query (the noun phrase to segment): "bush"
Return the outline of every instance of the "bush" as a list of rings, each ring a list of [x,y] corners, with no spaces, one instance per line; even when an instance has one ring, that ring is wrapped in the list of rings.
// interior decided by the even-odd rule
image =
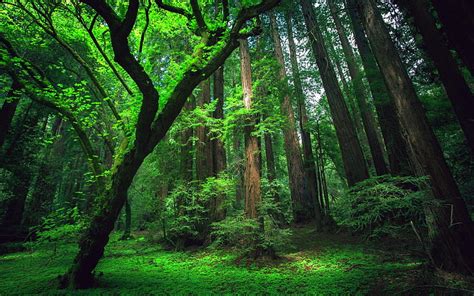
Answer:
[[[80,213],[77,207],[72,208],[61,208],[54,211],[42,219],[42,223],[38,226],[33,227],[32,232],[34,232],[37,240],[32,243],[32,247],[39,245],[53,243],[54,253],[56,252],[57,243],[61,241],[73,241],[77,239],[85,227],[85,218]]]
[[[398,237],[407,231],[411,220],[417,225],[424,224],[424,214],[423,210],[428,202],[426,191],[421,190],[426,182],[426,178],[381,176],[369,179],[359,183],[335,201],[334,205],[333,214],[337,223],[354,231],[364,233],[370,238],[375,238],[387,236],[392,237]]]
[[[241,251],[246,255],[250,255],[259,256],[266,253],[272,256],[277,252],[282,250],[290,245],[291,230],[279,228],[273,217],[268,214],[266,210],[271,209],[273,214],[276,209],[267,205],[269,202],[264,201],[259,209],[261,214],[261,219],[250,219],[245,217],[244,213],[240,211],[220,222],[212,223],[212,235],[214,247],[230,247]]]
[[[165,239],[176,248],[180,249],[188,245],[204,243],[209,233],[209,204],[213,199],[220,198],[224,200],[222,207],[225,209],[229,207],[231,203],[230,198],[234,194],[235,184],[233,180],[226,175],[222,175],[218,178],[212,177],[201,183],[195,182],[177,184],[168,197],[165,207],[165,211],[162,215],[162,222]]]

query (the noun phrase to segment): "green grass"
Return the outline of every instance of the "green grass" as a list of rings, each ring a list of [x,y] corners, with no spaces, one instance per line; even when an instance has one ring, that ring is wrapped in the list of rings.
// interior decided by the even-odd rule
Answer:
[[[113,239],[97,269],[99,275],[98,288],[77,292],[56,290],[56,276],[65,272],[71,262],[76,250],[75,245],[61,245],[54,256],[51,249],[41,248],[33,252],[25,252],[9,254],[0,257],[0,295],[16,294],[20,295],[35,294],[60,295],[66,294],[117,295],[288,295],[363,295],[382,290],[389,291],[399,290],[413,274],[417,273],[421,263],[400,253],[396,254],[372,247],[366,243],[339,236],[317,235],[306,229],[297,229],[293,239],[295,246],[282,253],[282,257],[276,261],[266,260],[252,261],[240,258],[236,252],[217,250],[202,250],[191,252],[172,252],[161,249],[159,245],[149,243],[140,238],[129,241],[118,241]]]

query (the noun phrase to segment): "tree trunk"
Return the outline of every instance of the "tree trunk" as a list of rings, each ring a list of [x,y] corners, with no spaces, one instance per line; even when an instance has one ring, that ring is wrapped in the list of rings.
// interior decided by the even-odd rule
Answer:
[[[193,178],[193,159],[192,155],[193,145],[192,139],[193,135],[193,127],[186,127],[181,133],[180,138],[181,136],[180,159],[180,168],[181,172],[180,173],[182,177],[185,182],[191,182]],[[193,110],[195,106],[194,97],[189,97],[184,107],[185,110],[189,111]]]
[[[221,66],[214,74],[214,100],[217,100],[216,109],[214,113],[214,118],[222,120],[224,117],[224,113],[223,109],[224,105],[224,66]],[[213,162],[214,175],[217,175],[221,172],[226,168],[226,156],[224,144],[222,140],[218,139],[212,139],[213,155]]]
[[[337,81],[335,73],[328,56],[324,43],[321,32],[314,14],[313,8],[310,0],[300,0],[301,5],[311,45],[320,73],[324,88],[326,92],[342,155],[344,167],[348,184],[351,186],[368,178],[369,176],[364,156],[353,125],[350,119],[350,115]]]
[[[212,165],[213,165],[211,145],[208,126],[207,127],[205,122],[201,122],[200,126],[196,127],[196,136],[197,140],[196,147],[196,176],[199,181],[203,181],[212,175],[213,169]],[[196,102],[197,106],[203,108],[206,104],[210,103],[210,95],[211,97],[210,88],[210,79],[201,82],[201,93]]]
[[[282,114],[286,121],[283,129],[284,141],[289,179],[294,218],[295,222],[300,223],[310,221],[314,216],[314,201],[317,195],[316,183],[312,180],[307,179],[304,174],[305,170],[296,132],[294,113],[289,94],[285,92],[282,96],[280,103],[280,109]],[[279,78],[282,83],[286,81],[286,75],[285,64],[275,14],[270,12],[271,30],[273,41],[275,57],[280,67],[279,72]]]
[[[453,107],[472,153],[474,154],[474,98],[471,91],[448,48],[443,41],[441,35],[436,26],[435,20],[428,9],[430,3],[426,0],[413,0],[409,1],[401,0],[396,1],[401,7],[406,9],[409,15],[413,17],[414,23],[423,38],[424,46],[425,51],[429,54],[438,70],[439,75]]]
[[[340,40],[351,78],[356,99],[360,111],[365,132],[367,136],[369,146],[374,165],[377,175],[383,175],[389,173],[384,159],[382,147],[377,135],[375,124],[375,120],[367,102],[367,95],[364,89],[364,87],[361,74],[357,65],[353,51],[340,20],[337,12],[338,8],[334,2],[334,0],[328,0],[330,11]]]
[[[19,100],[17,92],[22,88],[19,82],[13,79],[11,87],[7,94],[7,100],[4,102],[0,111],[0,149],[1,149],[11,126]]]
[[[474,46],[474,5],[472,0],[456,0],[452,1],[440,0],[431,0],[432,3],[448,37],[449,42],[456,50],[463,62],[469,70],[472,76],[474,76],[474,56],[472,53]]]
[[[433,195],[437,203],[428,207],[427,223],[430,229],[431,253],[436,265],[446,270],[469,274],[474,271],[474,236],[472,222],[465,203],[460,194],[459,190],[443,156],[441,148],[431,128],[428,124],[422,105],[418,98],[413,85],[405,69],[393,43],[380,13],[372,0],[362,0],[358,2],[364,27],[387,86],[394,99],[397,112],[403,128],[406,130],[408,141],[412,148],[415,157],[431,180]]]
[[[311,136],[308,125],[308,117],[306,108],[305,97],[303,90],[301,78],[297,58],[296,45],[294,41],[292,19],[290,14],[286,12],[285,16],[287,28],[289,47],[290,58],[295,95],[296,97],[299,122],[303,150],[303,154],[305,175],[311,195],[315,203],[314,209],[315,211],[315,218],[318,229],[322,219],[321,206],[318,201],[317,195],[321,189],[318,185],[317,173],[311,140]]]
[[[412,175],[412,170],[410,164],[406,141],[403,136],[400,124],[395,111],[395,105],[388,91],[373,54],[362,26],[361,20],[356,8],[356,4],[354,0],[347,0],[348,13],[350,18],[354,34],[355,41],[359,51],[369,85],[374,101],[387,151],[390,168],[390,172],[394,175]]]
[[[221,66],[214,74],[214,100],[217,100],[216,108],[214,112],[214,118],[221,120],[224,118],[224,112],[223,108],[224,104],[224,66]],[[213,176],[218,176],[221,172],[225,170],[226,166],[226,156],[224,144],[221,139],[216,138],[211,140],[212,151],[213,169]],[[223,209],[224,196],[217,196],[211,202],[211,217],[212,221],[220,221],[224,219],[226,214],[224,207]]]
[[[67,274],[62,278],[61,285],[64,287],[72,286],[74,288],[89,288],[93,286],[94,280],[92,272],[103,255],[105,246],[109,239],[109,234],[113,230],[115,222],[127,198],[127,191],[131,184],[134,177],[145,157],[143,154],[137,156],[134,148],[125,154],[122,161],[114,170],[112,177],[111,187],[100,198],[104,201],[100,213],[94,216],[82,237],[79,243],[80,249],[74,260],[73,265]]]
[[[245,213],[248,218],[256,219],[258,216],[258,207],[261,203],[260,172],[260,167],[258,142],[258,138],[252,134],[255,127],[255,118],[249,116],[246,126],[244,127],[245,149],[245,155],[244,186]],[[243,93],[244,107],[249,110],[252,108],[252,101],[253,97],[252,90],[252,82],[250,58],[247,39],[240,39],[240,52],[241,76]]]

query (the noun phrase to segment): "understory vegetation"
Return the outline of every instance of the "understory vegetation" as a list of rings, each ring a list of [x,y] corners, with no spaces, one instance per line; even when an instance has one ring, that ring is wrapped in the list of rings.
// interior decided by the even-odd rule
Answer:
[[[474,2],[470,0],[55,0],[0,0],[0,295],[454,295],[474,295]]]

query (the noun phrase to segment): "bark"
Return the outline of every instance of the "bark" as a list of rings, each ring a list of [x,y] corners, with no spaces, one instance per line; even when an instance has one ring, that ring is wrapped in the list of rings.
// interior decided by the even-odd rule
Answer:
[[[193,159],[192,155],[193,145],[192,141],[193,133],[193,128],[189,127],[182,131],[180,137],[181,137],[180,158],[180,167],[181,173],[180,171],[182,177],[185,182],[191,182],[193,178]],[[190,111],[194,109],[195,105],[194,101],[194,97],[189,97],[184,107],[185,111]]]
[[[449,50],[436,26],[435,20],[428,9],[430,3],[426,0],[411,0],[413,1],[398,0],[397,3],[408,12],[409,16],[413,17],[414,24],[423,38],[424,48],[433,61],[438,71],[441,80],[443,84],[468,143],[472,153],[474,154],[474,97],[468,85]]]
[[[394,102],[388,91],[373,54],[362,26],[361,20],[356,8],[356,4],[354,0],[347,0],[348,13],[350,18],[354,34],[355,41],[359,51],[365,72],[374,101],[375,106],[387,151],[391,174],[396,175],[411,175],[412,171],[410,164],[406,141],[403,136],[400,124],[396,114]]]
[[[432,3],[448,37],[449,42],[455,49],[466,66],[469,70],[472,76],[474,76],[474,56],[471,51],[474,47],[474,5],[472,0],[457,0],[453,1],[439,0],[431,0]]]
[[[22,88],[19,82],[13,79],[11,87],[7,95],[7,100],[5,100],[0,111],[0,150],[4,143],[11,126],[16,110],[19,100],[17,92]]]
[[[256,119],[252,116],[248,116],[244,129],[245,149],[245,164],[243,185],[244,189],[245,215],[246,213],[247,218],[257,219],[258,215],[258,208],[261,202],[261,196],[260,163],[258,138],[252,134],[255,128]],[[247,110],[251,110],[253,97],[252,88],[252,76],[248,43],[246,39],[240,39],[240,55],[241,75],[244,105]]]
[[[314,201],[317,195],[317,190],[313,181],[305,179],[303,161],[296,131],[296,127],[294,113],[291,103],[290,96],[285,90],[280,103],[280,110],[286,121],[283,129],[284,141],[289,179],[290,190],[292,202],[294,219],[296,223],[302,223],[310,221],[314,216]],[[272,12],[270,15],[271,27],[275,57],[280,67],[278,77],[281,84],[286,84],[286,76],[285,63],[275,15]]]
[[[394,99],[397,112],[403,127],[407,134],[407,138],[416,159],[426,174],[430,177],[433,195],[437,203],[428,207],[427,221],[430,231],[431,254],[436,265],[441,268],[466,274],[472,274],[474,267],[474,236],[473,225],[465,203],[460,194],[459,190],[443,156],[441,148],[431,128],[428,124],[422,105],[418,98],[413,85],[406,71],[387,30],[382,17],[373,1],[369,0],[360,0],[358,4],[364,27],[387,86]]]
[[[222,120],[224,117],[224,66],[221,66],[214,74],[214,100],[217,100],[216,108],[213,115],[214,118]],[[212,158],[213,164],[212,166],[213,170],[212,175],[217,176],[226,169],[226,154],[224,144],[222,140],[218,138],[211,139]],[[224,209],[223,205],[225,196],[216,196],[211,202],[211,221],[220,221],[224,219],[226,215],[225,207]]]
[[[198,84],[208,78],[223,64],[225,60],[239,45],[238,38],[242,37],[240,31],[246,22],[278,4],[278,0],[265,0],[256,5],[247,7],[241,10],[231,29],[227,32],[226,36],[218,36],[214,38],[209,38],[209,32],[203,33],[201,40],[206,46],[194,53],[196,61],[183,75],[171,93],[166,104],[157,116],[159,98],[159,94],[150,78],[131,51],[128,44],[128,38],[136,21],[139,5],[139,0],[131,0],[124,18],[119,18],[110,5],[104,0],[82,0],[100,14],[109,27],[115,59],[127,72],[137,85],[143,96],[135,130],[136,140],[127,151],[119,153],[121,161],[117,161],[111,176],[111,185],[103,196],[103,201],[99,212],[92,220],[80,242],[80,249],[69,272],[64,275],[61,282],[63,287],[86,288],[92,286],[94,282],[92,273],[101,257],[119,213],[126,199],[127,191],[138,169],[146,156],[150,154],[166,134],[183,107],[187,99]],[[213,48],[220,39],[225,43],[207,59],[203,56],[210,54],[209,48]]]
[[[224,66],[221,66],[214,74],[214,99],[217,100],[216,109],[214,113],[214,118],[223,120],[224,116],[224,109],[223,111],[224,103]],[[217,175],[221,172],[226,168],[226,156],[224,144],[221,139],[212,139],[213,155],[213,174]]]
[[[313,8],[310,0],[300,0],[305,21],[313,53],[316,59],[323,85],[326,92],[342,155],[344,167],[348,184],[351,186],[368,178],[369,176],[362,150],[359,143],[355,129],[350,119],[350,115],[339,87],[333,67],[329,59],[324,43],[321,32],[314,14]]]
[[[377,175],[383,175],[389,173],[384,159],[382,147],[377,135],[374,117],[367,102],[367,95],[363,85],[362,76],[357,65],[353,51],[345,32],[342,24],[337,12],[338,8],[333,0],[328,0],[330,11],[340,40],[351,78],[353,87],[360,112],[365,132],[367,136],[369,146],[372,158]]]
[[[201,124],[196,129],[196,136],[197,140],[196,147],[196,176],[199,181],[204,181],[213,174],[213,167],[212,148],[210,140],[209,132],[209,128],[207,127],[205,122],[201,122]],[[205,80],[200,85],[201,89],[201,93],[198,97],[196,104],[199,107],[203,108],[209,103],[211,98],[210,87],[210,80]]]
[[[303,151],[305,177],[312,197],[315,202],[315,218],[318,228],[321,221],[321,210],[320,212],[321,205],[319,204],[317,196],[321,189],[318,185],[317,172],[313,150],[310,131],[308,125],[308,117],[302,83],[297,58],[296,45],[294,41],[292,19],[290,14],[286,12],[285,16],[287,28],[292,75],[294,86],[294,93],[296,97],[299,125],[301,136]]]

